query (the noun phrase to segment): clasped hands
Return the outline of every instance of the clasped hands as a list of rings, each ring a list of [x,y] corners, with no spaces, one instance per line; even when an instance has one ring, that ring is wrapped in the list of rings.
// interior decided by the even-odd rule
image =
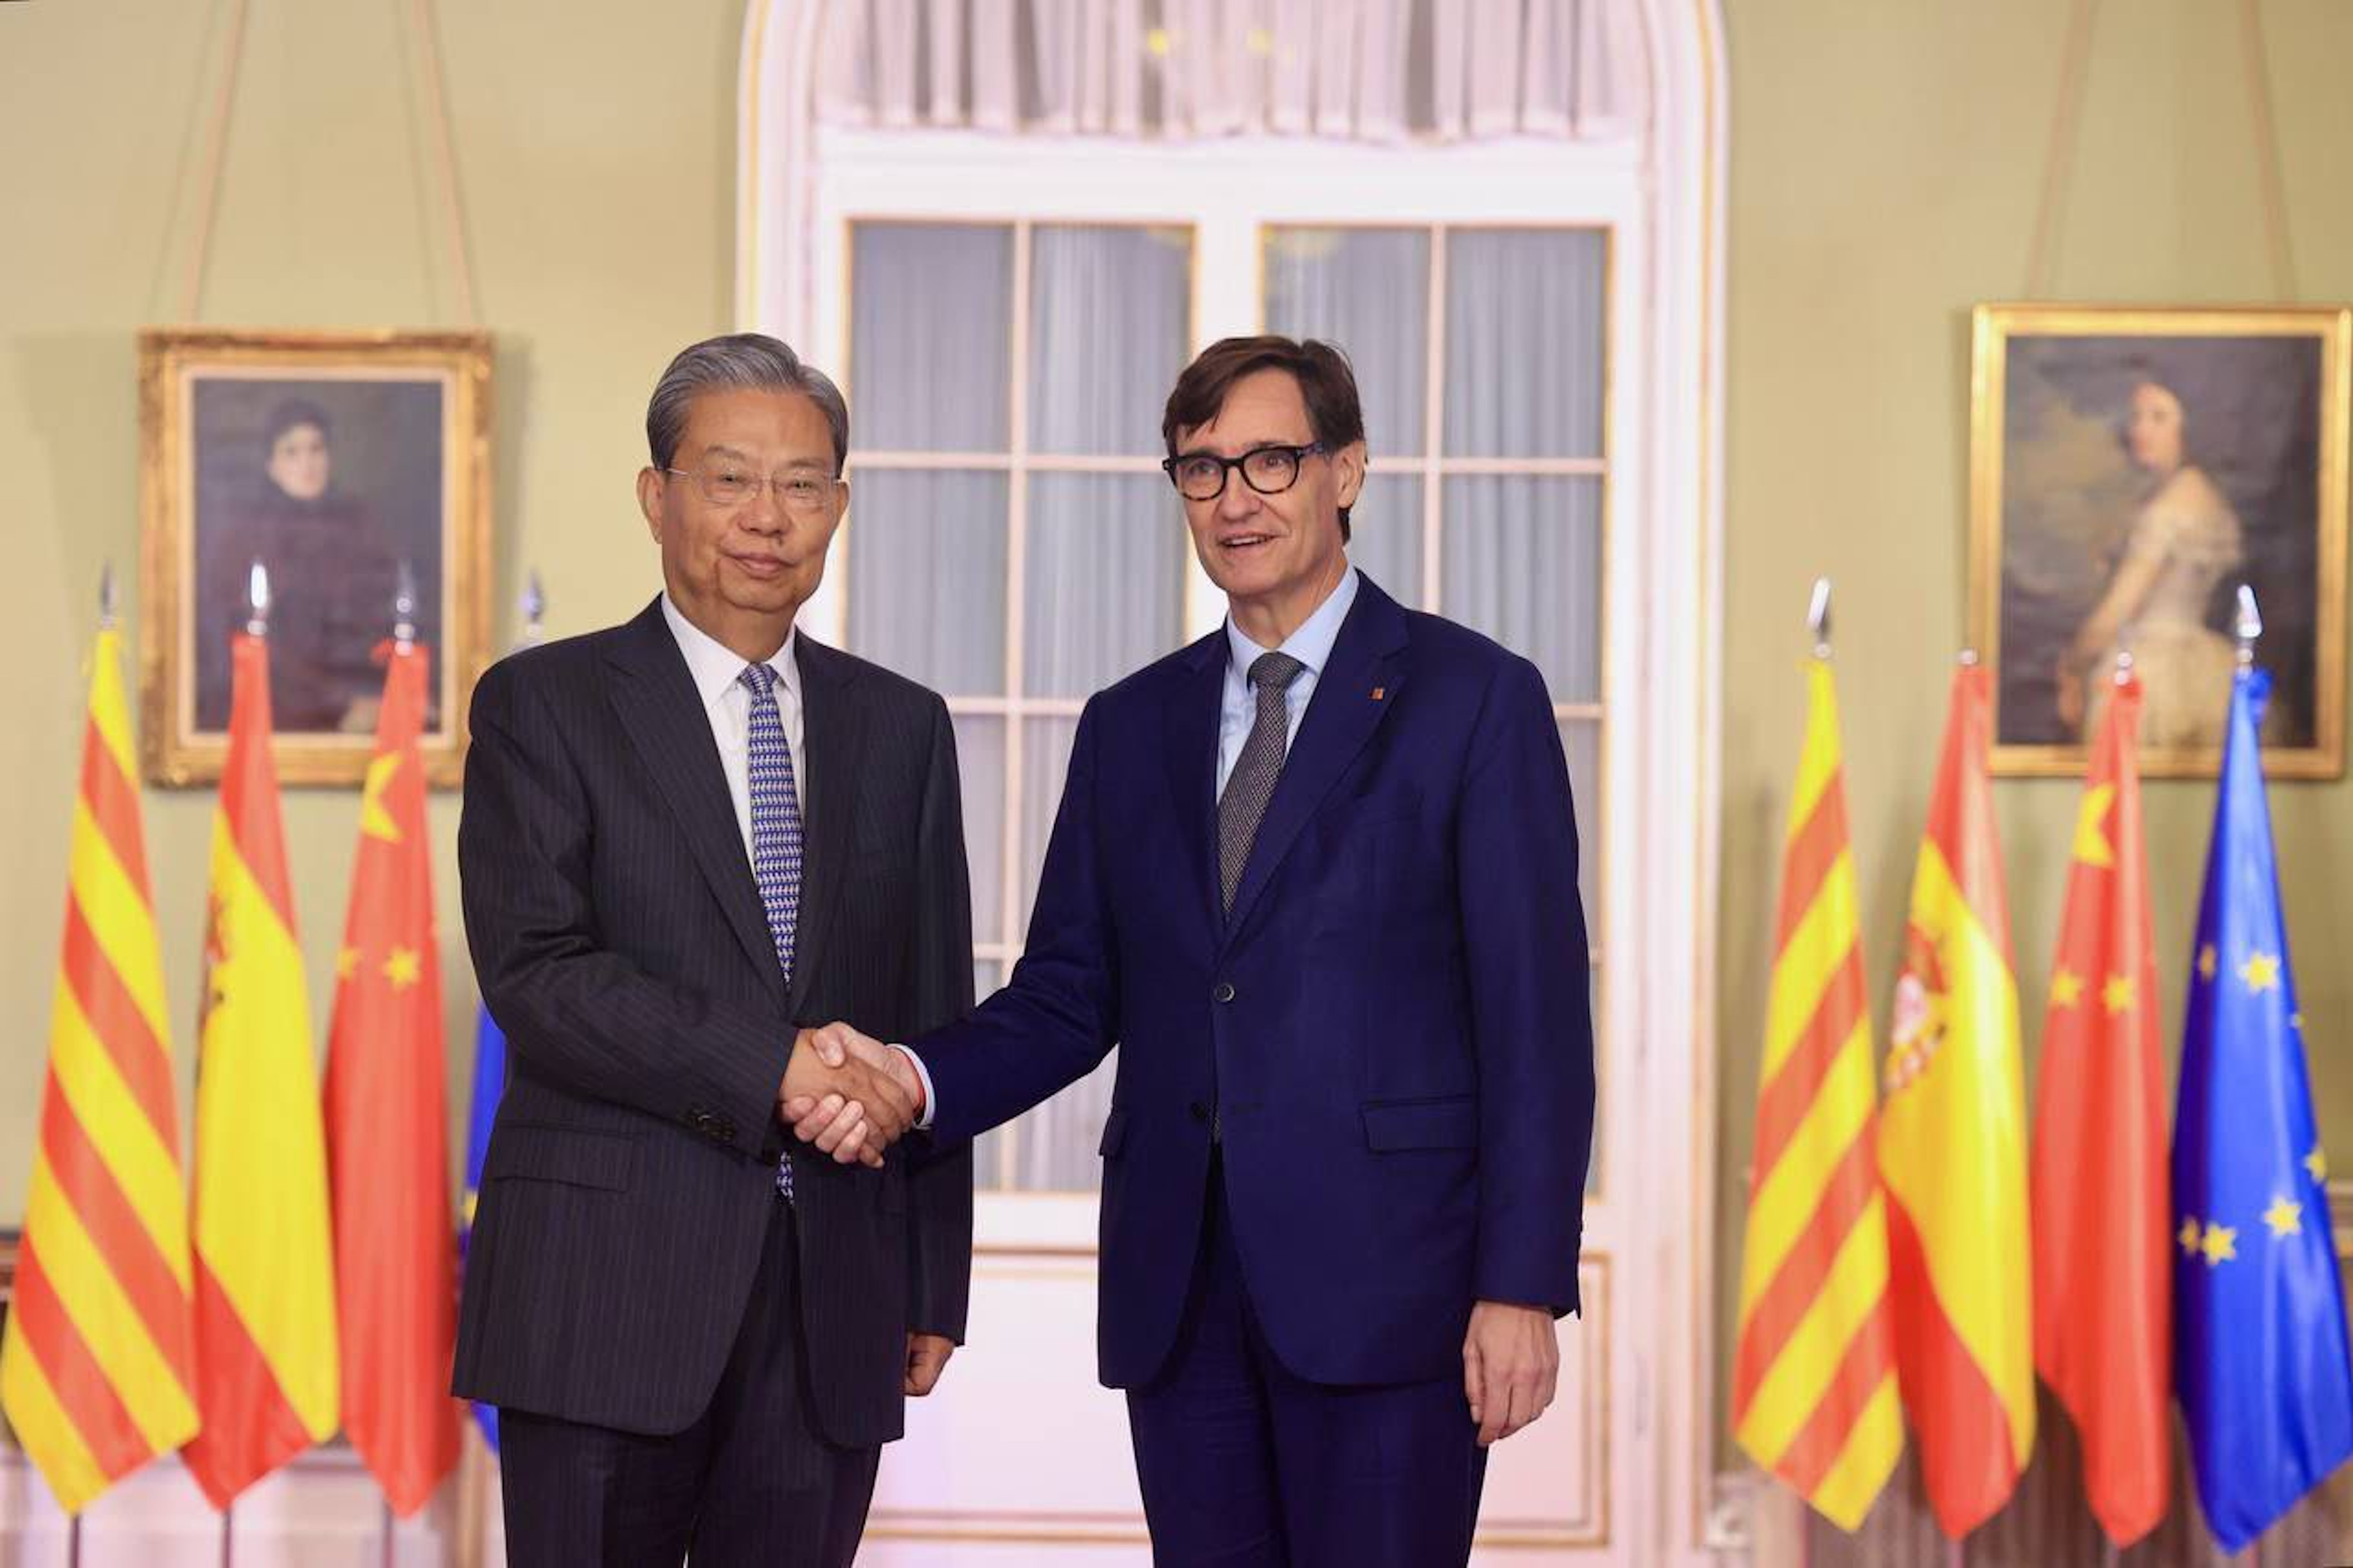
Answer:
[[[920,1079],[903,1055],[842,1023],[799,1031],[777,1094],[778,1115],[797,1138],[843,1163],[855,1162],[880,1168],[884,1152],[923,1115],[923,1096]]]

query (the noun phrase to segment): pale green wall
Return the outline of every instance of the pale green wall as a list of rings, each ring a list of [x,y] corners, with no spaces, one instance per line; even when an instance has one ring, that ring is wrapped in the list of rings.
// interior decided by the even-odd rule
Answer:
[[[1883,1031],[1954,655],[1965,637],[1969,306],[2021,296],[2058,87],[2067,6],[2050,0],[1862,5],[1830,0],[1729,0],[1731,134],[1724,819],[1718,1014],[1721,1049],[1718,1346],[1726,1362],[1782,825],[1802,721],[1803,605],[1814,574],[1835,575],[1847,773],[1875,1019]],[[2054,297],[2137,304],[2272,300],[2235,7],[2214,0],[2137,0],[2102,6],[2057,256]],[[2353,8],[2329,0],[2263,0],[2300,300],[2353,300],[2353,209],[2341,186],[2353,153],[2353,106],[2341,70],[2353,53]],[[2353,906],[2353,785],[2277,785],[2272,801],[2323,1131],[2353,1172],[2353,976],[2341,957]],[[1998,784],[2031,1078],[2079,786],[2056,780]],[[2145,798],[2170,1057],[2213,794],[2208,782],[2151,782]]]
[[[135,629],[139,526],[134,331],[176,319],[193,229],[193,189],[216,82],[220,5],[169,0],[27,0],[0,6],[0,521],[14,549],[0,619],[0,860],[11,889],[0,910],[0,1226],[21,1215],[64,899],[65,844],[99,571],[111,558],[123,578]],[[448,105],[483,323],[496,333],[495,513],[500,643],[512,634],[514,579],[525,564],[542,571],[557,634],[609,623],[633,612],[659,579],[631,493],[650,382],[678,346],[732,324],[735,79],[743,0],[503,0],[438,6]],[[438,326],[456,323],[428,123],[401,7],[364,0],[254,0],[249,17],[200,321],[254,326]],[[184,1089],[193,1038],[210,792],[147,792],[146,823]],[[322,1037],[355,837],[356,795],[290,791],[285,812],[297,907]],[[462,1116],[473,1009],[452,865],[455,798],[434,802],[454,1115]]]

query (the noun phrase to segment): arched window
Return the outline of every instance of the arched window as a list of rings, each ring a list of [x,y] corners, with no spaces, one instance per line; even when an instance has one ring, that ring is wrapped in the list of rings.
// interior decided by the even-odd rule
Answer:
[[[1372,477],[1355,514],[1354,560],[1398,598],[1488,631],[1544,669],[1572,766],[1595,950],[1602,1110],[1587,1227],[1588,1320],[1565,1332],[1563,1409],[1495,1457],[1487,1536],[1576,1556],[1642,1537],[1664,1552],[1695,1548],[1709,1472],[1707,957],[1713,918],[1720,97],[1713,0],[752,0],[745,29],[738,312],[839,374],[853,407],[853,505],[808,629],[944,691],[958,726],[983,995],[1016,959],[1078,711],[1087,695],[1217,625],[1223,604],[1197,567],[1158,463],[1160,404],[1186,360],[1214,338],[1264,329],[1335,339],[1353,356],[1366,405]],[[1037,1345],[1001,1390],[976,1373],[886,1470],[877,1529],[1061,1536],[1140,1529],[1118,1409],[1091,1388],[1092,1193],[1110,1068],[982,1143],[976,1332]],[[1088,1459],[1010,1482],[985,1459],[1007,1426],[1001,1397],[1058,1438],[1101,1436]],[[927,1453],[951,1497],[918,1498]]]

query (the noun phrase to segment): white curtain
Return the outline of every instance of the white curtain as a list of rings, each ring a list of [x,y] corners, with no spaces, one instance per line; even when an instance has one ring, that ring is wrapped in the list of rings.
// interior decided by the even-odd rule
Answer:
[[[836,0],[827,13],[819,113],[831,123],[1178,138],[1250,133],[1446,142],[1514,134],[1601,140],[1634,134],[1642,124],[1641,20],[1630,0]]]

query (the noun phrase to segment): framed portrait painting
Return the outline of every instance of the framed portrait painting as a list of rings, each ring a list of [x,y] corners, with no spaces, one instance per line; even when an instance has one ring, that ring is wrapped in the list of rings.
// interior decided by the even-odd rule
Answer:
[[[2128,653],[2144,689],[2141,767],[2150,776],[2210,776],[2217,773],[2237,651],[2235,606],[2241,586],[2253,590],[2263,628],[2253,657],[2273,678],[2263,732],[2267,773],[2275,778],[2334,778],[2343,773],[2348,346],[2353,312],[2341,308],[2182,309],[1988,304],[1973,313],[1970,629],[1995,675],[1994,772],[2013,774],[2079,773],[2122,653]]]
[[[231,637],[248,623],[254,563],[266,567],[271,698],[278,772],[289,784],[356,784],[365,773],[384,677],[379,651],[396,626],[396,600],[409,592],[416,635],[432,657],[424,750],[429,779],[446,786],[460,776],[466,700],[489,655],[490,338],[481,332],[150,330],[139,339],[142,451],[142,744],[148,782],[177,786],[216,780],[227,754]]]

